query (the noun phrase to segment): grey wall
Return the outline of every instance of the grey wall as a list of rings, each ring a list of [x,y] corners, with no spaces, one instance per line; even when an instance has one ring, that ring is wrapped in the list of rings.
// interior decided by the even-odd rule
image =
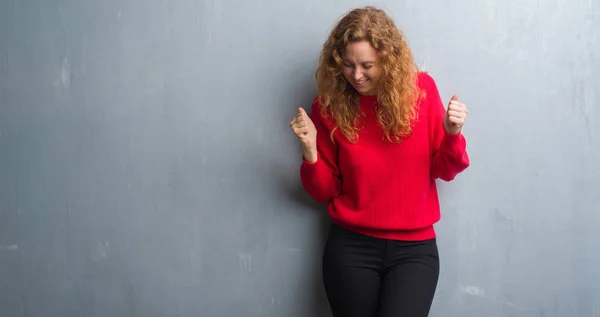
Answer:
[[[369,3],[364,1],[122,1],[0,1],[0,316],[227,316],[330,316],[320,280],[320,255],[328,222],[324,207],[311,202],[299,183],[300,151],[287,125],[299,104],[308,108],[314,95],[313,73],[319,49],[332,25],[347,9]],[[435,77],[445,100],[456,92],[471,110],[465,130],[473,166],[450,184],[440,183],[444,217],[437,227],[442,260],[441,277],[431,316],[600,316],[600,138],[600,35],[600,3],[594,0],[548,1],[381,1],[373,3],[389,11],[404,30],[421,66]]]

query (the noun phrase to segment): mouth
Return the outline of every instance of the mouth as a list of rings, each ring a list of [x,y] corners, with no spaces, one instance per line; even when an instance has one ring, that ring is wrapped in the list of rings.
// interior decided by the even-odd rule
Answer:
[[[361,86],[367,82],[368,80],[369,79],[365,79],[358,81],[354,81],[354,82],[357,86]]]

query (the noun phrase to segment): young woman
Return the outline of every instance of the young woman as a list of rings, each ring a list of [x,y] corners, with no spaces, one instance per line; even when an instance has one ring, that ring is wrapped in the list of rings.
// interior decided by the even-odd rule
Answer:
[[[441,218],[435,179],[449,181],[469,166],[466,141],[461,131],[468,113],[466,106],[453,96],[444,108],[436,84],[430,75],[418,70],[410,50],[401,32],[386,13],[374,7],[364,7],[350,12],[338,22],[323,47],[316,75],[318,94],[313,103],[310,117],[301,107],[289,125],[302,145],[303,159],[300,171],[303,187],[316,201],[327,204],[332,223],[323,254],[323,281],[333,314],[337,317],[368,317],[427,316],[436,290],[439,273],[439,261],[434,224]]]

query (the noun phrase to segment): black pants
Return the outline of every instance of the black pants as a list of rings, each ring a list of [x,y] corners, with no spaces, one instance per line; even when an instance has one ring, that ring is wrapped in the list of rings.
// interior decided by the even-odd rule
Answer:
[[[428,316],[437,285],[439,274],[439,260],[436,240],[416,241],[399,241],[374,238],[351,232],[333,224],[330,230],[323,254],[323,282],[334,317],[424,317]]]

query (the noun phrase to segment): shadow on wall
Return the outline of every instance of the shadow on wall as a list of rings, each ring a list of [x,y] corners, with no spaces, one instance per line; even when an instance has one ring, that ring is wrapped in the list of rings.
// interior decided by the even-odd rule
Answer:
[[[288,124],[297,113],[298,104],[310,114],[312,103],[315,97],[313,78],[307,76],[307,80],[303,83],[302,87],[291,94],[291,111],[283,111],[287,114],[283,121],[289,134],[285,139],[293,142],[293,163],[283,162],[273,162],[271,167],[274,189],[286,203],[285,205],[295,206],[300,208],[290,208],[293,212],[302,213],[316,213],[317,225],[310,233],[318,235],[312,241],[317,242],[311,246],[316,249],[310,252],[317,255],[314,260],[307,269],[307,275],[311,278],[310,283],[300,283],[308,286],[304,290],[308,303],[310,316],[321,317],[330,317],[331,313],[323,286],[321,264],[321,256],[331,222],[327,212],[327,206],[316,202],[303,188],[300,177],[300,171],[302,154],[300,144],[289,128]],[[297,94],[298,90],[302,94]]]
[[[332,316],[331,312],[322,281],[322,277],[321,262],[319,262],[318,267],[317,274],[315,274],[315,287],[313,288],[315,296],[314,297],[314,303],[312,303],[313,311],[313,316],[324,317],[328,317]],[[322,251],[329,229],[330,220],[326,212],[320,213],[320,220],[319,241],[321,241],[319,252],[323,252]],[[320,256],[318,259],[321,260]]]
[[[307,232],[316,233],[317,236],[310,240],[316,242],[312,245],[316,250],[310,252],[316,255],[315,259],[307,269],[307,275],[312,279],[304,291],[308,294],[301,294],[309,299],[310,310],[309,308],[310,316],[321,317],[329,317],[331,314],[322,282],[321,259],[321,255],[326,239],[331,221],[328,215],[326,206],[318,203],[312,199],[304,189],[301,183],[299,175],[300,164],[291,172],[297,174],[290,177],[290,170],[285,168],[281,165],[273,169],[275,178],[276,192],[279,192],[284,199],[290,202],[288,205],[298,206],[302,208],[290,208],[295,212],[303,213],[307,212],[316,213],[317,221],[317,228]],[[299,284],[306,284],[303,281]]]
[[[313,200],[304,189],[300,180],[300,162],[291,171],[296,175],[290,175],[290,170],[281,165],[275,165],[279,168],[274,168],[276,191],[280,193],[284,200],[291,202],[287,205],[299,206],[301,208],[290,208],[295,212],[303,213],[307,212],[316,213],[317,221],[317,227],[309,232],[318,234],[312,241],[317,241],[313,246],[316,250],[310,252],[317,255],[314,262],[307,269],[307,276],[311,277],[311,281],[305,291],[308,295],[310,308],[311,316],[320,317],[329,317],[331,314],[323,287],[322,281],[321,260],[321,255],[326,239],[331,221],[327,213],[326,205],[320,204]],[[297,155],[302,155],[300,150]]]

